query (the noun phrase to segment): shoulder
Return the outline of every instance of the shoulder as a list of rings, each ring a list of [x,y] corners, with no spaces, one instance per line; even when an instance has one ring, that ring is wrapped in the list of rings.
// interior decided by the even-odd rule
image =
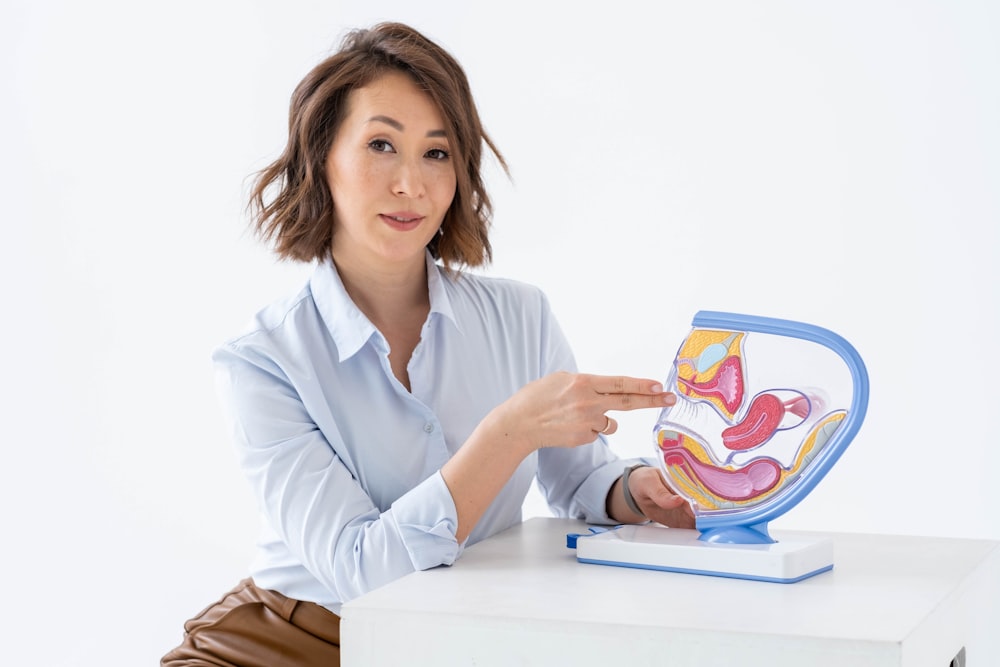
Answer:
[[[301,340],[308,331],[317,327],[320,323],[310,285],[308,283],[297,291],[287,295],[262,308],[237,332],[218,346],[214,356],[218,357],[227,353],[233,353],[243,357],[265,356],[270,357],[279,356],[282,349],[287,347],[291,339]]]
[[[468,272],[454,272],[450,274],[443,272],[444,281],[450,297],[456,305],[490,306],[502,310],[515,310],[520,313],[530,312],[549,313],[549,303],[545,293],[537,286],[513,279]]]
[[[571,370],[575,368],[571,352],[545,293],[540,287],[513,279],[465,273],[449,277],[448,284],[454,316],[460,330],[472,340],[481,340],[490,346],[490,354],[498,359],[503,359],[515,366],[524,361],[530,361],[529,369],[522,380],[534,379],[554,370]]]

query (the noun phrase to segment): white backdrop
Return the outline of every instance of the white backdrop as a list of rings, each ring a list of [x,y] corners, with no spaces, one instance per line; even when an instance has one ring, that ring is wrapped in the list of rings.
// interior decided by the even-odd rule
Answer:
[[[809,498],[780,520],[780,527],[1000,539],[1000,503],[997,499],[998,237],[1000,210],[1000,12],[986,0],[801,2],[501,2],[208,2],[138,3],[121,0],[4,0],[0,33],[0,135],[3,236],[0,251],[3,368],[0,396],[3,623],[4,663],[22,665],[149,665],[180,639],[181,622],[245,575],[257,520],[221,422],[209,359],[211,348],[241,328],[255,309],[301,284],[308,269],[277,263],[247,235],[243,210],[247,176],[274,157],[283,145],[288,97],[301,76],[351,27],[388,19],[408,21],[451,50],[466,67],[488,128],[510,162],[514,180],[489,171],[496,202],[494,273],[539,284],[547,291],[585,371],[662,377],[696,310],[713,309],[798,319],[834,329],[853,342],[868,364],[872,387],[868,420],[839,464]],[[624,414],[613,446],[624,455],[650,454],[654,412]],[[530,497],[526,514],[546,513],[537,497]]]

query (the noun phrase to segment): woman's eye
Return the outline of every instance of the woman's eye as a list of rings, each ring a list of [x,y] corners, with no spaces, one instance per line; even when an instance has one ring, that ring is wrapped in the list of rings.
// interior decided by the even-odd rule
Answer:
[[[425,154],[430,158],[436,160],[445,160],[449,158],[449,153],[442,149],[432,149]]]
[[[380,152],[393,152],[394,150],[392,146],[388,141],[379,139],[374,139],[369,142],[368,145],[370,149]]]

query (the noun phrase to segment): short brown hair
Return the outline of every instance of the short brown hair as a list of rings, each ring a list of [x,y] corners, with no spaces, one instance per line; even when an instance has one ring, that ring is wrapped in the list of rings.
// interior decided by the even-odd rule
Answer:
[[[389,71],[405,71],[430,97],[443,115],[456,171],[456,193],[438,234],[428,245],[429,251],[449,268],[482,266],[492,259],[488,234],[493,209],[481,175],[481,160],[485,142],[506,172],[507,164],[483,128],[464,71],[451,55],[414,29],[399,23],[381,23],[369,29],[354,30],[346,35],[338,51],[311,70],[295,89],[290,102],[288,142],[282,155],[269,166],[257,173],[249,204],[254,229],[259,237],[274,244],[275,252],[284,259],[308,261],[329,257],[334,230],[335,206],[325,176],[325,159],[346,113],[349,92],[365,86]]]

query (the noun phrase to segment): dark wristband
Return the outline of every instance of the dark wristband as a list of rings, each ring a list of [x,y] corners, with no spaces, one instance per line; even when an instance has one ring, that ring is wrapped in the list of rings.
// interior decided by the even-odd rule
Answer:
[[[629,487],[629,478],[632,472],[638,468],[643,467],[649,467],[645,464],[640,463],[625,468],[622,477],[622,486],[624,499],[628,508],[635,514],[646,518],[645,515],[637,505],[633,497]]]

